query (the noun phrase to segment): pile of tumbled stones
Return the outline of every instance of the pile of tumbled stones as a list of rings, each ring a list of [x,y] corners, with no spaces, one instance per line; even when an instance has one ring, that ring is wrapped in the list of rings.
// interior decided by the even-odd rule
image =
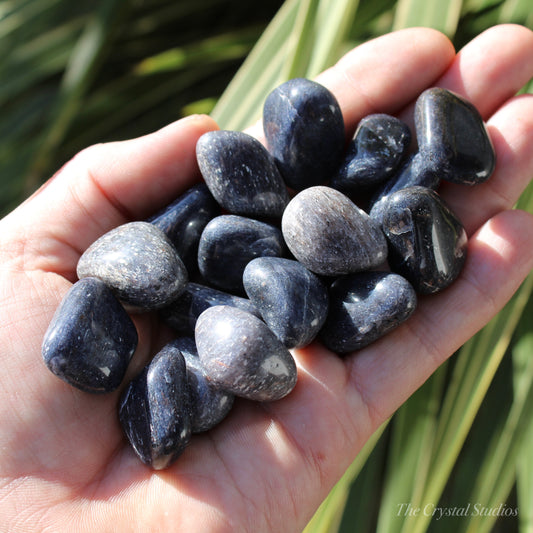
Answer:
[[[486,181],[495,167],[494,151],[482,119],[473,105],[446,89],[432,88],[420,94],[415,107],[416,150],[407,124],[387,114],[373,114],[361,120],[348,147],[345,143],[345,126],[338,102],[325,87],[307,79],[293,79],[276,88],[265,100],[263,122],[266,146],[244,132],[214,131],[204,134],[197,143],[197,160],[205,182],[195,185],[148,221],[136,221],[117,227],[94,242],[79,259],[76,282],[57,309],[43,341],[43,359],[52,372],[80,390],[97,393],[112,391],[120,386],[139,339],[130,313],[155,311],[176,335],[126,387],[119,402],[119,420],[139,459],[156,469],[165,468],[182,453],[193,433],[209,430],[229,413],[235,396],[257,401],[280,400],[294,388],[298,374],[290,349],[305,346],[316,338],[337,354],[351,353],[375,341],[409,318],[417,305],[417,294],[431,294],[446,288],[457,278],[466,260],[467,238],[463,225],[436,192],[441,180],[470,185]]]

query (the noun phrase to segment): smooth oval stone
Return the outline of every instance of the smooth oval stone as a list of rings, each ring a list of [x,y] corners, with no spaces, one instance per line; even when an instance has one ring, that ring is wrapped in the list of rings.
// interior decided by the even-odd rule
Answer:
[[[181,352],[170,344],[162,349],[136,378],[126,388],[121,398],[119,406],[119,420],[126,435],[134,450],[142,462],[157,470],[164,469],[177,459],[190,441],[191,431],[190,401],[185,362]]]
[[[192,432],[197,433],[207,431],[220,423],[229,413],[234,401],[234,395],[217,387],[207,378],[205,370],[199,358],[194,339],[193,337],[180,337],[169,344],[179,349],[185,360],[187,371],[190,399]]]
[[[193,335],[197,320],[201,313],[210,307],[217,305],[226,305],[236,307],[260,317],[260,313],[249,299],[238,296],[201,284],[191,282],[186,285],[184,290],[178,298],[167,307],[161,310],[160,313],[164,321],[178,333],[185,336]]]
[[[406,279],[395,273],[376,271],[368,271],[338,278],[330,287],[330,310],[325,324],[320,333],[320,338],[326,347],[337,353],[342,354],[361,349],[380,338],[397,327],[411,316],[416,307],[417,299],[414,289]]]
[[[187,271],[176,250],[162,230],[147,222],[138,221],[122,225],[106,233],[92,244],[80,258],[77,267],[78,278],[95,277],[105,282],[114,292],[121,301],[141,310],[157,309],[169,304],[179,296],[188,280]]]
[[[282,230],[287,246],[297,260],[310,270],[320,275],[333,276],[351,273],[376,267],[384,262],[387,256],[387,246],[385,238],[379,226],[363,211],[341,192],[325,186],[315,186],[300,192],[291,201],[287,207],[282,218]]]
[[[432,88],[423,92],[417,100],[415,107],[415,127],[420,151],[427,161],[442,178],[451,182],[470,185],[484,182],[490,177],[495,167],[495,152],[490,138],[482,118],[477,109],[469,102],[455,93],[443,88]]]
[[[199,318],[196,326],[195,339],[199,356],[208,377],[213,383],[237,396],[259,401],[270,401],[277,400],[287,395],[295,386],[297,379],[296,365],[289,351],[260,319],[251,314],[236,308],[227,306],[217,306],[207,309]]]
[[[204,133],[197,142],[196,150],[199,167],[209,189],[219,204],[232,214],[262,217],[280,217],[289,199],[288,191],[272,157],[258,140],[243,132],[219,130]]]
[[[353,138],[348,147],[343,161],[338,171],[333,177],[330,183],[331,187],[347,193],[368,189],[386,181],[396,171],[407,154],[411,140],[411,134],[408,126],[401,120],[386,114],[372,114],[362,119],[359,123]]]
[[[420,187],[411,187],[395,192],[388,198],[383,217],[383,229],[389,243],[389,263],[392,269],[407,278],[412,284],[417,292],[427,294],[439,291],[450,285],[459,275],[465,262],[467,253],[467,235],[460,221],[435,191]]]
[[[54,374],[75,387],[84,391],[97,393],[114,391],[122,381],[131,358],[137,346],[138,338],[134,324],[120,303],[109,288],[100,280],[93,278],[85,278],[75,283],[67,293],[55,313],[45,334],[42,346],[42,354],[45,364]]]
[[[299,190],[328,181],[340,165],[345,145],[345,134],[343,117],[337,100],[328,89],[316,82],[302,78],[295,78],[284,83],[272,91],[266,98],[263,111],[263,126],[268,150],[273,156],[287,185],[294,189]]]
[[[173,202],[146,221],[160,228],[167,236],[174,245],[190,276],[198,271],[197,254],[200,237],[203,230],[210,220],[221,214],[221,209],[209,191],[205,183],[199,183],[190,188]]]
[[[383,216],[383,211],[387,198],[393,193],[397,191],[408,187],[419,186],[436,190],[440,184],[441,180],[439,175],[430,167],[426,163],[424,158],[419,152],[409,157],[396,176],[391,178],[376,191],[370,202],[370,208],[369,213],[370,217],[381,225]]]
[[[290,259],[271,257],[261,257],[251,261],[244,270],[243,281],[246,292],[251,301],[259,311],[264,321],[274,333],[287,348],[301,347],[310,343],[315,337],[326,319],[328,308],[328,297],[327,288],[317,276],[308,270],[300,263]]]
[[[234,215],[222,215],[209,222],[202,234],[199,246],[198,257],[199,270],[206,281],[218,288],[241,294],[244,293],[242,278],[243,272],[247,263],[256,257],[269,256],[282,256],[285,252],[285,247],[281,231],[272,225],[245,217]]]

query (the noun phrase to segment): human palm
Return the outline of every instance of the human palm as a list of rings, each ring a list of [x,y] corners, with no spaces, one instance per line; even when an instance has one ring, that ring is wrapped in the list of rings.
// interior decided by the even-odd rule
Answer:
[[[480,111],[487,123],[497,154],[497,168],[489,182],[473,187],[445,184],[441,194],[461,219],[470,237],[468,261],[458,281],[440,294],[420,298],[417,311],[407,322],[381,340],[349,357],[339,358],[316,343],[294,352],[298,368],[298,383],[290,395],[278,402],[260,403],[238,400],[225,422],[205,434],[195,435],[183,455],[167,470],[154,472],[138,460],[122,435],[117,416],[118,391],[107,395],[92,395],[73,389],[47,371],[39,353],[42,339],[54,310],[74,280],[77,258],[99,235],[124,222],[148,217],[199,179],[194,148],[200,134],[218,127],[207,116],[188,117],[144,138],[90,147],[67,164],[47,184],[0,223],[0,299],[3,317],[0,326],[0,522],[6,531],[300,531],[370,436],[431,373],[504,305],[533,266],[533,215],[510,210],[533,174],[533,96],[512,97],[533,74],[533,33],[518,26],[492,27],[456,55],[447,38],[429,29],[413,29],[390,34],[355,49],[318,79],[335,94],[343,110],[349,136],[362,116],[376,112],[396,113],[408,122],[415,98],[428,86],[441,85],[466,96]],[[132,377],[164,342],[167,334],[150,314],[135,316],[140,342],[127,376]],[[260,136],[258,126],[249,130]]]

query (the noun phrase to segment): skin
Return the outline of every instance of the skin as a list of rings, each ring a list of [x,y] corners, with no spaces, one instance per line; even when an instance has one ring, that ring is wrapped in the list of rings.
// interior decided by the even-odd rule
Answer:
[[[468,261],[458,281],[440,294],[420,298],[418,310],[404,325],[366,349],[342,359],[316,344],[294,352],[300,377],[296,387],[287,398],[268,404],[238,401],[229,417],[211,432],[196,437],[171,469],[155,472],[140,463],[124,439],[117,420],[116,408],[119,392],[97,397],[72,389],[45,369],[39,347],[54,310],[75,279],[75,265],[82,251],[100,235],[123,222],[148,217],[200,178],[193,150],[200,134],[218,127],[208,116],[191,116],[137,140],[93,146],[79,154],[20,207],[0,221],[0,421],[0,517],[9,532],[30,531],[217,531],[301,531],[325,496],[372,434],[444,361],[503,307],[533,266],[533,215],[510,209],[533,175],[533,96],[512,96],[533,74],[533,33],[522,27],[506,25],[490,28],[456,54],[448,38],[430,29],[408,29],[360,45],[317,79],[335,93],[346,117],[347,137],[352,134],[359,118],[376,111],[391,113],[411,121],[413,101],[422,90],[435,85],[447,87],[467,97],[478,107],[488,125],[499,160],[491,180],[477,187],[443,186],[442,195],[463,221],[470,237]],[[141,340],[128,376],[134,375],[163,342],[164,334],[152,316],[135,316]],[[250,130],[260,136],[258,125]]]

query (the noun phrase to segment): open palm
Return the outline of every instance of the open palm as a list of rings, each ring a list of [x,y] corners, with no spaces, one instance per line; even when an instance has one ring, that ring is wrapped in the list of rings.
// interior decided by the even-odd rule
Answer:
[[[316,343],[294,353],[300,378],[294,391],[281,401],[261,404],[239,399],[226,421],[209,433],[194,436],[189,447],[171,468],[155,473],[138,460],[124,438],[117,419],[118,392],[97,397],[72,388],[46,370],[39,349],[52,314],[74,280],[77,260],[85,248],[104,232],[127,221],[143,219],[171,201],[199,178],[194,149],[198,136],[217,127],[209,117],[192,116],[137,140],[93,146],[77,156],[26,202],[0,222],[0,298],[2,313],[0,328],[0,526],[7,531],[300,531],[375,429],[393,413],[445,359],[478,330],[504,305],[533,266],[533,215],[510,210],[533,174],[533,96],[512,96],[533,74],[533,32],[512,25],[489,29],[457,54],[444,36],[429,29],[412,29],[390,34],[358,47],[317,79],[335,94],[344,113],[348,137],[363,116],[376,112],[394,113],[409,121],[414,100],[425,88],[436,85],[454,90],[473,102],[486,120],[497,152],[496,172],[488,182],[471,188],[445,184],[441,193],[462,220],[470,237],[469,254],[465,269],[454,285],[439,294],[421,298],[416,313],[394,332],[365,349],[342,360]],[[163,333],[152,315],[135,316],[140,342],[128,375],[135,375],[163,341]]]

